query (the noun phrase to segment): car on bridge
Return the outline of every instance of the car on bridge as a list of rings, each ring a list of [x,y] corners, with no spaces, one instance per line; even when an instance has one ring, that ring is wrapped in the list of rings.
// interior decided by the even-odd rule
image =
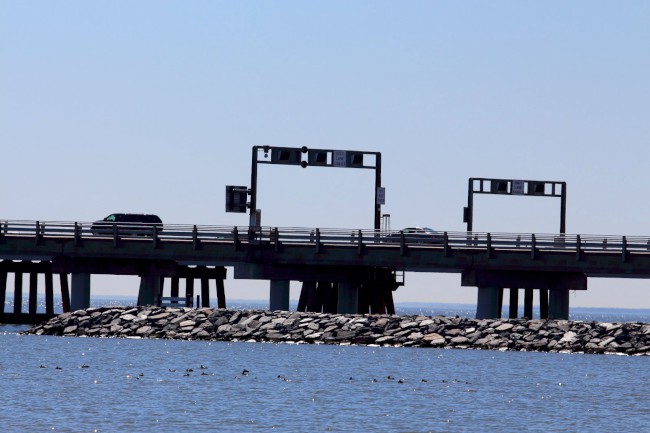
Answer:
[[[405,243],[428,244],[444,244],[444,235],[428,227],[408,227],[398,232],[392,232],[384,237],[384,242],[393,243],[401,243],[401,233],[403,233]]]
[[[153,236],[155,227],[159,233],[163,230],[163,224],[161,219],[157,215],[149,214],[113,213],[102,220],[96,221],[92,225],[90,231],[94,235],[112,236],[117,229],[117,235],[126,236]]]

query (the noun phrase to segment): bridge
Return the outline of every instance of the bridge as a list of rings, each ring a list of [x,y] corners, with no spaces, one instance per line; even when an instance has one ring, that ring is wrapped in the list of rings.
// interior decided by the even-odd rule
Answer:
[[[289,281],[303,282],[298,310],[349,313],[394,313],[392,292],[402,285],[404,272],[459,273],[463,286],[477,286],[477,318],[500,318],[504,289],[509,289],[510,317],[516,317],[519,290],[524,289],[524,316],[532,317],[533,293],[538,292],[541,318],[569,318],[569,291],[587,290],[587,277],[650,278],[650,237],[640,237],[554,234],[519,234],[464,232],[440,232],[431,238],[415,240],[400,231],[386,233],[379,230],[178,225],[140,228],[124,231],[122,225],[102,234],[93,233],[90,222],[1,221],[0,226],[0,301],[4,306],[8,273],[15,274],[14,313],[3,313],[3,321],[20,321],[21,314],[23,274],[30,274],[28,317],[36,317],[37,275],[45,274],[46,315],[53,315],[52,300],[53,275],[59,273],[64,310],[84,308],[90,305],[90,274],[136,275],[140,277],[138,305],[161,303],[165,278],[171,279],[171,297],[178,297],[179,278],[187,279],[186,293],[193,297],[193,280],[201,280],[202,306],[209,306],[209,278],[217,281],[218,307],[226,307],[224,284],[227,266],[233,266],[235,279],[260,279],[270,281],[269,309],[289,309]]]

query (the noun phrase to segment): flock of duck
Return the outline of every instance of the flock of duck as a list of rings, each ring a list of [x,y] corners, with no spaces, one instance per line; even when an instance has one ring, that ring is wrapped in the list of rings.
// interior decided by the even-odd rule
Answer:
[[[406,379],[397,379],[391,375],[385,377],[384,381],[394,381],[401,384],[406,383]],[[215,374],[204,371],[210,369],[206,366],[202,364],[198,368],[202,370],[200,375],[205,376],[211,376]],[[250,372],[248,369],[244,368],[239,375],[235,376],[235,380],[241,377],[249,376]],[[189,377],[194,372],[194,368],[186,368],[183,372],[183,377]],[[443,383],[463,383],[469,385],[470,382],[454,379],[450,381],[446,380],[440,381]],[[292,380],[281,374],[276,377],[285,382],[290,382]],[[83,364],[78,367],[82,369],[90,368],[88,364]],[[169,368],[168,373],[176,373],[177,369],[173,368]],[[375,378],[374,377],[371,381],[375,384],[381,381]],[[45,364],[40,364],[39,368],[43,369],[48,368]],[[423,378],[418,382],[423,383],[428,383],[427,379]],[[61,366],[56,366],[54,370],[63,370]],[[144,373],[140,373],[136,378],[144,377]],[[135,377],[132,375],[127,375],[126,378],[131,379]],[[348,381],[355,381],[354,377],[350,376]]]

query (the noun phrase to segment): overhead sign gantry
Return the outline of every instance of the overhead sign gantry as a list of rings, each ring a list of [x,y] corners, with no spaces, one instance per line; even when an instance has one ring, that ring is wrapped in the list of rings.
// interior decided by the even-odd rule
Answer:
[[[369,169],[375,169],[374,229],[379,230],[381,222],[381,205],[385,204],[385,190],[381,185],[381,153],[377,152],[342,150],[322,149],[310,149],[305,146],[300,148],[267,146],[253,146],[252,153],[251,176],[251,189],[244,186],[226,186],[226,212],[246,212],[247,207],[250,214],[250,228],[259,226],[259,214],[257,210],[257,164],[266,164],[295,165],[305,168],[309,166]],[[248,195],[250,195],[250,202],[248,202]]]
[[[532,196],[558,197],[561,199],[560,216],[560,234],[566,233],[566,201],[567,197],[566,186],[566,182],[505,179],[469,178],[468,193],[468,206],[464,208],[463,222],[467,223],[467,232],[473,231],[473,194],[480,194],[521,195]]]

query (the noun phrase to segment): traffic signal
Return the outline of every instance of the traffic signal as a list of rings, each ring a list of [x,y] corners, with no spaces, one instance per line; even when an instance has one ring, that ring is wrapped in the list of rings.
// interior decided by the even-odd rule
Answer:
[[[323,150],[309,150],[308,155],[309,165],[316,166],[327,166],[331,164],[328,161],[328,152]]]
[[[528,185],[528,194],[531,195],[545,195],[545,182],[529,182]]]
[[[246,213],[247,209],[248,188],[245,186],[226,186],[226,212]]]
[[[491,183],[491,192],[495,194],[507,194],[508,192],[508,181],[506,180],[492,180]]]
[[[363,153],[355,152],[348,152],[347,155],[347,166],[350,167],[363,167],[364,165],[364,157]]]
[[[301,155],[302,153],[300,149],[290,148],[271,148],[271,163],[279,164],[300,165],[301,163]]]

